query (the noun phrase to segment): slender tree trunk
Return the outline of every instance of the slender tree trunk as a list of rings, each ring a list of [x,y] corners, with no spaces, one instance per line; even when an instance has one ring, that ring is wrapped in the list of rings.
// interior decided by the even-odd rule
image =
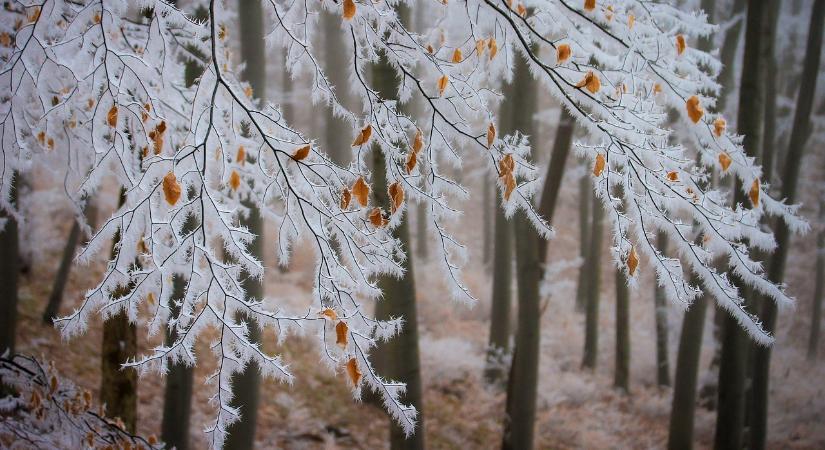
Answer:
[[[80,224],[75,220],[72,225],[71,229],[64,248],[63,253],[52,287],[48,302],[43,314],[42,319],[45,324],[51,325],[58,315],[60,307],[62,303],[63,296],[73,262],[75,254],[81,235]],[[90,227],[94,230],[97,211],[95,204],[90,200],[86,207],[85,213],[86,219]]]
[[[626,276],[623,269],[617,269],[615,281],[616,287],[616,343],[615,358],[614,387],[623,391],[629,394],[630,366],[630,348],[631,346],[629,328],[629,296]]]
[[[0,209],[0,219],[6,219],[5,225],[0,232],[0,355],[7,350],[12,354],[15,350],[17,316],[19,261],[18,257],[19,243],[19,233],[17,221],[13,216]],[[17,202],[17,194],[18,174],[14,174],[10,194],[10,203],[15,206]]]
[[[598,347],[598,323],[600,292],[602,229],[603,206],[597,197],[591,193],[593,203],[592,213],[591,231],[589,245],[589,254],[584,267],[587,272],[586,282],[587,290],[585,318],[585,340],[582,367],[591,370],[595,369],[597,363]]]
[[[249,83],[257,97],[263,100],[266,95],[266,75],[263,8],[260,0],[239,0],[238,6],[241,57],[246,64],[242,77]],[[241,413],[240,419],[228,427],[228,434],[224,447],[230,450],[249,449],[254,448],[259,397],[260,371],[256,363],[250,362],[241,373],[233,377],[234,395],[233,406],[238,407]],[[263,260],[264,247],[263,236],[263,220],[259,210],[253,202],[246,201],[245,206],[249,207],[249,215],[240,221],[255,237],[247,248],[256,259]],[[248,298],[262,299],[264,295],[263,281],[252,277],[244,277],[242,284]],[[260,342],[261,331],[254,319],[244,317],[250,329],[249,338],[252,342]]]
[[[780,12],[781,0],[773,0],[770,4],[764,25],[763,39],[765,44],[763,48],[763,56],[765,76],[765,108],[763,132],[762,165],[763,177],[765,181],[772,182],[773,178],[775,155],[779,152],[775,152],[777,117],[777,74],[778,66],[775,53],[777,25]]]
[[[670,386],[670,370],[668,352],[668,333],[667,300],[664,291],[655,281],[654,303],[655,311],[656,342],[657,384],[660,386]],[[661,252],[665,253],[667,249],[667,237],[663,234],[659,234],[657,245]]]
[[[720,450],[741,450],[744,440],[746,367],[751,344],[745,332],[732,316],[728,314],[724,319],[718,391],[718,409],[715,438],[715,449]],[[768,6],[764,0],[749,0],[745,36],[745,47],[741,78],[738,123],[738,132],[744,136],[744,149],[748,156],[756,157],[761,149],[764,108],[764,74],[762,70],[756,70],[763,55],[762,47],[764,44],[762,38],[763,22]],[[734,204],[750,205],[749,200],[743,195],[741,181],[737,179],[735,187]],[[751,298],[751,289],[734,276],[734,281],[745,299]]]
[[[348,52],[344,43],[345,36],[341,28],[341,16],[324,10],[321,15],[324,36],[325,56],[327,67],[326,73],[335,89],[335,95],[343,105],[348,105],[349,96],[347,75],[349,71],[344,69],[349,63]],[[325,142],[328,154],[338,165],[348,165],[351,159],[350,139],[352,131],[348,123],[344,119],[334,116],[330,110],[325,129]]]
[[[103,329],[101,359],[101,382],[100,395],[101,403],[106,405],[106,416],[113,418],[120,418],[128,431],[135,433],[137,418],[137,372],[132,369],[123,369],[122,364],[137,357],[137,337],[135,324],[129,322],[126,312],[120,312],[104,322]],[[112,294],[113,298],[121,297],[130,291],[130,286],[122,286]],[[112,260],[117,256],[117,245],[120,239],[119,231],[115,236],[111,252]],[[125,189],[120,191],[119,206],[123,205],[125,201]]]
[[[587,277],[589,272],[586,264],[589,254],[590,230],[590,209],[592,194],[591,180],[586,170],[579,182],[579,216],[580,256],[582,263],[579,269],[578,276],[576,296],[576,309],[584,312],[587,298]]]
[[[783,173],[782,197],[789,203],[796,202],[797,185],[804,149],[812,129],[810,119],[816,87],[823,37],[823,22],[825,18],[825,0],[815,0],[811,14],[805,60],[792,130]],[[766,346],[755,348],[755,367],[753,383],[753,416],[751,449],[766,449],[767,437],[768,389],[769,383],[771,348]],[[786,222],[781,220],[776,223],[777,250],[771,257],[768,275],[769,279],[776,283],[782,283],[791,241],[790,230]],[[762,314],[763,325],[767,331],[773,333],[776,327],[777,309],[775,302],[769,300],[764,302]]]
[[[492,188],[490,183],[484,181],[482,189],[482,193],[483,229],[482,233],[483,247],[483,262],[486,267],[489,264],[492,257],[493,238],[492,234],[492,203],[491,194]]]
[[[565,166],[570,149],[575,128],[575,121],[571,114],[562,107],[560,113],[554,144],[544,183],[541,199],[538,210],[539,214],[547,220],[551,220],[556,204],[563,176]],[[548,241],[540,238],[538,253],[539,260],[542,264],[546,262]],[[534,142],[534,146],[538,143]]]
[[[822,298],[825,291],[825,230],[821,230],[818,234],[817,245],[816,272],[814,296],[812,303],[812,313],[807,355],[809,361],[813,361],[817,358],[821,323],[822,309]],[[820,201],[820,223],[825,222],[825,201]]]

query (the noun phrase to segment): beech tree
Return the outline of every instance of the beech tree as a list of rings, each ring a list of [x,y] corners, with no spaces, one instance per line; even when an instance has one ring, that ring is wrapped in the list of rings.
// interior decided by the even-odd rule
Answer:
[[[748,309],[730,275],[780,306],[793,303],[780,285],[768,280],[750,252],[775,248],[773,235],[757,226],[764,214],[779,218],[793,232],[808,227],[796,214],[796,207],[770,197],[759,181],[761,173],[721,115],[709,112],[720,85],[699,66],[719,64],[713,56],[686,43],[713,30],[703,14],[686,12],[666,4],[618,0],[609,5],[592,0],[514,2],[483,0],[427,5],[430,27],[414,34],[400,20],[397,1],[269,3],[262,5],[266,39],[287,49],[285,66],[311,81],[314,107],[331,109],[353,129],[352,164],[343,167],[330,159],[324,149],[289,123],[277,106],[257,99],[255,90],[240,80],[229,43],[231,9],[217,0],[207,3],[208,20],[196,21],[165,1],[138,2],[148,13],[134,20],[128,1],[45,1],[37,6],[13,1],[2,11],[0,49],[0,137],[4,154],[0,176],[0,208],[15,213],[10,194],[14,174],[40,164],[65,167],[69,195],[78,205],[110,180],[124,191],[124,202],[97,230],[78,258],[83,263],[99,256],[117,234],[117,247],[98,285],[89,290],[76,310],[55,322],[67,339],[84,332],[95,314],[107,318],[121,314],[150,334],[174,329],[176,338],[124,363],[126,369],[167,371],[171,363],[197,364],[192,348],[208,328],[217,331],[210,343],[218,368],[209,378],[215,416],[206,427],[212,447],[222,447],[228,427],[239,419],[231,378],[255,363],[263,376],[289,382],[294,376],[281,356],[267,353],[256,339],[253,322],[282,339],[295,332],[316,336],[319,353],[331,371],[345,373],[356,399],[365,387],[375,392],[405,434],[416,431],[417,409],[401,401],[405,384],[382,377],[369,362],[370,348],[398,333],[405,319],[375,320],[367,306],[380,297],[379,276],[403,277],[406,248],[394,234],[411,203],[425,203],[432,262],[445,279],[451,296],[470,305],[476,301],[460,279],[465,249],[447,228],[466,192],[452,175],[465,152],[482,155],[506,218],[518,213],[519,230],[529,224],[539,239],[549,237],[553,230],[531,205],[539,174],[529,159],[530,141],[521,132],[499,133],[495,107],[500,98],[497,81],[510,78],[515,58],[522,57],[536,83],[555,97],[586,132],[587,138],[576,150],[591,163],[594,191],[612,231],[613,258],[633,289],[640,273],[653,269],[670,302],[686,307],[703,292],[716,300],[755,341],[768,345],[774,338]],[[291,309],[276,298],[259,298],[244,281],[261,279],[264,269],[255,251],[256,230],[240,222],[257,208],[274,226],[278,260],[286,262],[295,244],[314,250],[313,290],[305,308]],[[344,71],[359,107],[341,105],[312,45],[320,8],[339,14],[349,57]],[[751,199],[752,209],[729,203],[722,192],[702,189],[699,183],[714,171],[737,180],[738,195]],[[398,80],[396,96],[381,95],[367,79],[365,71],[383,59]],[[184,57],[201,58],[205,71],[191,88],[182,83]],[[676,126],[692,138],[685,144],[671,142],[665,113],[673,108],[681,114]],[[370,197],[377,176],[386,179],[388,205],[374,205]],[[416,120],[402,111],[414,94],[423,98],[424,119]],[[386,163],[384,174],[371,173],[367,163],[379,151]],[[666,257],[656,248],[655,233],[664,234],[675,257]],[[184,298],[171,301],[175,276],[187,280]],[[720,271],[711,261],[720,257],[727,263]],[[700,243],[693,241],[693,227],[704,237]],[[196,221],[190,232],[183,224],[191,217]],[[699,283],[690,283],[687,273],[696,273]]]

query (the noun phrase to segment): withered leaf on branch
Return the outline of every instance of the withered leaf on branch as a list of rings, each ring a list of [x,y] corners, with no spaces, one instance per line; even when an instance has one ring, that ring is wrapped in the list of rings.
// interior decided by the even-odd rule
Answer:
[[[334,309],[329,308],[325,308],[318,314],[320,315],[327,319],[334,321],[338,318],[337,314]]]
[[[107,122],[110,127],[115,127],[117,126],[118,116],[118,109],[117,105],[113,105],[110,109],[107,114]]]
[[[599,77],[592,71],[588,71],[582,79],[574,87],[580,88],[584,87],[592,94],[596,94],[600,90],[601,84]]]
[[[628,272],[630,276],[634,275],[639,263],[639,258],[634,246],[632,246],[627,261]]]
[[[246,154],[244,146],[240,145],[238,149],[236,155],[236,163],[238,163],[242,165],[245,163],[246,159]]]
[[[749,197],[751,201],[753,207],[755,208],[759,206],[760,194],[760,181],[757,177],[752,183],[749,193]]]
[[[356,11],[356,6],[353,0],[343,0],[343,19],[350,20],[354,18]]]
[[[686,49],[687,47],[686,41],[684,36],[682,34],[678,34],[676,37],[676,45],[677,53],[678,55],[682,55]]]
[[[355,139],[352,144],[353,147],[360,146],[366,144],[369,140],[371,136],[372,131],[371,124],[367,124],[363,129],[361,129],[358,135]]]
[[[390,200],[391,205],[391,214],[395,213],[404,201],[405,194],[400,182],[393,182],[388,188],[388,192]]]
[[[362,207],[366,207],[368,203],[370,188],[363,178],[364,177],[359,177],[353,185],[352,192],[358,202]]]
[[[593,176],[599,177],[602,173],[605,167],[606,161],[604,156],[602,153],[598,153],[596,157],[593,169]]]
[[[351,191],[347,188],[344,188],[341,195],[341,200],[340,205],[342,210],[346,210],[348,207],[351,201],[352,195]]]
[[[460,63],[463,59],[462,51],[458,48],[456,48],[453,53],[452,58],[452,62],[455,63]]]
[[[442,75],[439,79],[437,85],[439,93],[439,96],[443,96],[444,93],[447,87],[449,82],[449,78],[445,75]]]
[[[561,64],[567,61],[571,57],[572,53],[571,48],[569,44],[564,43],[557,46],[557,64]]]
[[[713,123],[714,127],[714,133],[717,138],[722,136],[725,133],[726,129],[726,121],[724,118],[720,117],[716,119],[715,119]]]
[[[339,321],[335,327],[336,331],[336,344],[340,346],[343,350],[346,348],[348,341],[348,325],[343,321]]]
[[[487,147],[490,148],[495,141],[496,137],[496,128],[494,124],[490,123],[488,126],[487,133],[486,138],[487,136]]]
[[[704,110],[700,103],[699,97],[693,94],[686,102],[686,108],[689,117],[694,123],[698,123],[704,115]]]
[[[732,162],[732,159],[727,153],[723,152],[719,155],[718,159],[723,171],[727,171]]]
[[[169,171],[163,180],[163,190],[165,198],[168,203],[173,206],[177,203],[181,195],[181,187],[176,178],[174,172]]]
[[[358,366],[356,358],[350,358],[347,364],[347,372],[350,379],[354,387],[357,387],[362,377],[362,374]]]
[[[311,146],[308,144],[299,148],[294,152],[292,156],[293,160],[298,161],[300,161],[304,159],[309,155]]]
[[[387,224],[387,220],[384,216],[383,210],[379,207],[374,207],[371,211],[368,216],[369,221],[374,227],[379,228],[383,227]]]
[[[229,185],[232,190],[235,191],[240,187],[241,181],[240,176],[237,171],[233,170],[231,173],[229,180]]]

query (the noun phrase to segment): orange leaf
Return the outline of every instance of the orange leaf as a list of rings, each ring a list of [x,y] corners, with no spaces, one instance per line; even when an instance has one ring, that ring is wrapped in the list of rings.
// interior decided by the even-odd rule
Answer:
[[[687,46],[685,38],[682,34],[678,34],[676,37],[676,45],[677,53],[678,55],[682,55],[686,49]]]
[[[455,63],[459,63],[462,61],[463,57],[462,52],[460,49],[456,48],[453,53],[452,58],[452,62]]]
[[[723,171],[727,171],[732,162],[732,159],[727,153],[723,152],[720,154],[718,158]]]
[[[387,221],[384,217],[382,209],[378,207],[374,207],[371,211],[368,216],[369,221],[374,227],[378,228],[382,227],[386,225]]]
[[[628,17],[628,28],[631,29],[634,27],[635,21],[635,17],[633,14],[629,14]]]
[[[239,146],[239,147],[236,154],[236,163],[242,164],[243,166],[246,160],[246,154],[244,146]]]
[[[478,56],[481,57],[486,47],[486,43],[484,39],[480,39],[476,41],[475,49]]]
[[[588,71],[580,82],[575,85],[575,87],[580,88],[585,87],[590,93],[594,94],[600,90],[601,85],[599,77],[592,71]]]
[[[522,17],[526,17],[527,11],[527,10],[524,4],[523,3],[519,3],[517,6],[517,13]]]
[[[513,173],[515,166],[514,160],[512,154],[506,154],[499,162],[499,166],[500,176],[504,177],[509,174]]]
[[[294,152],[292,156],[292,158],[296,161],[300,161],[304,159],[309,155],[311,145],[306,145],[302,147],[301,147]]]
[[[753,207],[755,208],[759,206],[760,194],[760,182],[759,178],[755,178],[753,182],[750,189],[749,193],[749,197],[751,201]]]
[[[344,188],[342,192],[341,200],[340,205],[342,210],[346,210],[348,207],[351,201],[352,196],[351,192],[348,188]]]
[[[366,207],[368,203],[369,194],[370,190],[370,186],[364,181],[363,177],[359,177],[354,184],[352,188],[352,192],[358,202],[362,207]]]
[[[491,38],[488,39],[488,48],[490,52],[489,58],[490,60],[494,59],[497,53],[498,49],[497,43],[495,39],[491,37]]]
[[[416,152],[412,152],[407,155],[406,163],[405,167],[408,174],[412,172],[412,171],[415,167],[417,163],[417,154]]]
[[[596,7],[596,0],[585,0],[584,3],[584,10],[587,11],[593,11]]]
[[[488,126],[487,135],[486,134],[487,140],[487,147],[490,148],[494,142],[496,138],[496,129],[494,124],[490,123]]]
[[[442,75],[438,80],[437,87],[438,85],[439,96],[443,96],[444,93],[448,85],[449,81],[448,77],[446,75]]]
[[[347,369],[348,375],[353,386],[357,387],[362,377],[362,373],[359,369],[357,362],[355,358],[351,358],[347,364]]]
[[[725,133],[726,129],[726,121],[724,118],[720,117],[716,119],[715,119],[713,123],[714,127],[714,133],[716,137],[720,137]]]
[[[571,48],[569,44],[560,44],[557,48],[557,65],[565,62],[570,58],[572,53]]]
[[[694,123],[698,123],[704,115],[704,110],[700,103],[699,99],[696,95],[692,95],[686,102],[686,107],[689,117]]]
[[[163,189],[166,201],[171,205],[175,205],[180,197],[181,195],[181,188],[178,182],[174,173],[174,172],[169,171],[163,180]]]
[[[654,95],[658,94],[662,92],[662,87],[659,83],[655,83],[653,87],[653,91]]]
[[[504,197],[505,201],[509,201],[510,196],[515,189],[516,185],[515,179],[511,171],[505,175],[505,188]]]
[[[338,317],[336,311],[330,308],[325,308],[318,314],[333,321],[337,320]]]
[[[632,276],[634,275],[639,263],[639,259],[634,245],[631,249],[627,260],[627,264],[629,275]]]
[[[390,198],[391,204],[391,214],[394,214],[404,201],[405,194],[400,182],[393,182],[388,188],[388,193]]]
[[[599,177],[602,173],[605,167],[606,162],[605,158],[603,154],[599,153],[596,157],[593,170],[593,176]]]
[[[234,191],[236,191],[240,186],[241,181],[240,176],[237,171],[233,170],[231,173],[229,180],[229,184],[230,188]]]
[[[343,19],[350,20],[354,18],[356,11],[356,6],[353,0],[344,0],[343,5]]]
[[[348,327],[346,323],[340,320],[336,326],[336,344],[340,346],[344,350],[346,348],[348,341]]]
[[[414,139],[412,147],[413,153],[417,154],[423,147],[423,135],[422,130],[418,129],[414,138]]]
[[[678,172],[674,171],[671,171],[667,173],[667,179],[674,182],[679,180]]]
[[[359,146],[366,144],[369,140],[371,136],[372,131],[371,124],[367,124],[364,128],[360,130],[359,134],[353,142],[352,147]]]
[[[113,105],[110,109],[107,114],[107,121],[109,126],[111,127],[115,127],[117,126],[118,116],[118,109],[117,105]]]

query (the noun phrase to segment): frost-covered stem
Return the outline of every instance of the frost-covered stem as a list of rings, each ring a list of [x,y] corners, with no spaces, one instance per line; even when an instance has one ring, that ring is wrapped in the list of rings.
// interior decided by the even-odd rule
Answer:
[[[814,0],[810,21],[804,66],[795,110],[793,126],[786,156],[782,180],[782,197],[791,203],[796,201],[798,181],[802,159],[812,129],[811,118],[817,83],[825,21],[825,0]],[[755,353],[753,385],[752,448],[763,450],[767,446],[768,404],[771,347],[757,347]],[[782,283],[791,243],[791,231],[784,221],[778,221],[775,232],[778,246],[769,263],[768,279],[775,283]],[[775,329],[778,311],[775,302],[765,301],[763,305],[762,318],[766,330],[772,333]]]

